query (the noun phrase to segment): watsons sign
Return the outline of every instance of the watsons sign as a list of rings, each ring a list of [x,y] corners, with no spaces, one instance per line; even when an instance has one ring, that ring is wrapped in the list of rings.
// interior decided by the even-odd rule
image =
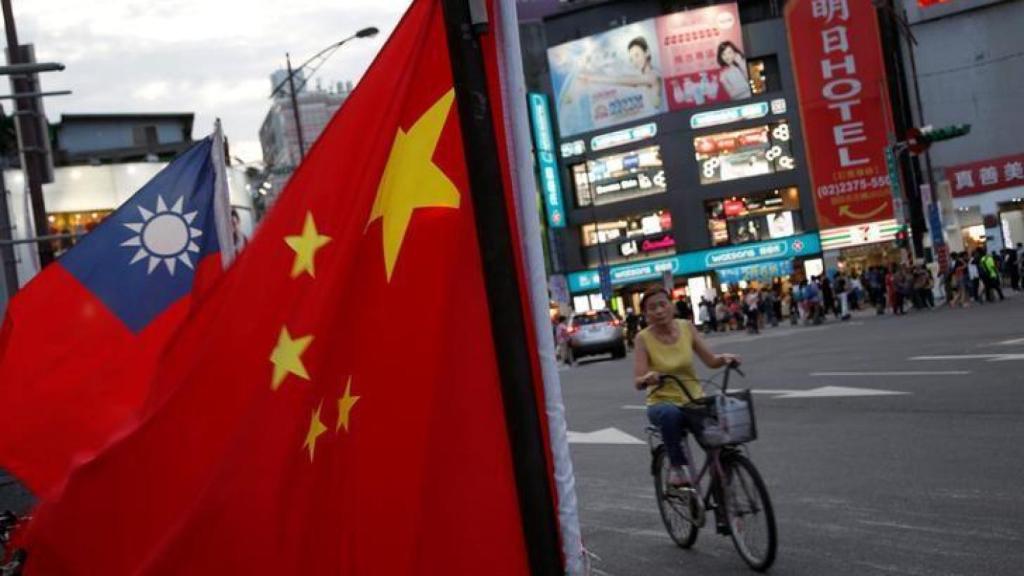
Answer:
[[[815,232],[783,239],[736,247],[719,248],[678,255],[674,257],[651,260],[611,267],[610,273],[612,286],[660,279],[664,271],[670,271],[674,276],[694,274],[761,263],[815,255],[821,252],[820,238]],[[569,277],[570,291],[574,293],[599,290],[600,280],[597,270],[573,273]]]

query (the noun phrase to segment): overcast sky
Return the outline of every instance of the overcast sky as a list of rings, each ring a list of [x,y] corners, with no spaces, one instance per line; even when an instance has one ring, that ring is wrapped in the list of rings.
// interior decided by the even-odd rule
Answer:
[[[296,66],[323,48],[367,26],[377,26],[382,32],[376,38],[356,40],[339,49],[318,72],[325,84],[348,80],[357,81],[371,62],[411,0],[405,0],[151,0],[13,0],[20,42],[35,44],[38,61],[58,61],[66,64],[66,71],[42,75],[43,90],[72,90],[74,95],[46,98],[47,116],[55,123],[62,113],[157,112],[195,112],[194,138],[201,138],[211,131],[214,118],[220,117],[232,146],[232,154],[250,162],[262,160],[257,131],[269,107],[270,73],[285,66],[285,53],[289,51]]]

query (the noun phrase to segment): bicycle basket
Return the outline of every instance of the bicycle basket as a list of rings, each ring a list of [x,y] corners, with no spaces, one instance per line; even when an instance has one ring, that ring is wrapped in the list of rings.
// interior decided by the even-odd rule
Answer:
[[[739,390],[713,396],[709,406],[709,418],[705,423],[704,429],[699,439],[706,446],[717,446],[741,444],[753,441],[757,438],[757,431],[752,396],[749,390]]]

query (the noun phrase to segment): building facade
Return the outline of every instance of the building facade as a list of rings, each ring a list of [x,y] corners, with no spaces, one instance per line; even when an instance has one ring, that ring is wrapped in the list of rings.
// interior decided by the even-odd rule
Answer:
[[[549,118],[553,160],[558,181],[544,175],[544,152],[538,149],[555,272],[564,274],[574,310],[637,307],[639,292],[649,284],[665,282],[694,303],[728,290],[821,274],[823,263],[796,88],[781,5],[773,1],[718,5],[674,3],[634,1],[562,6],[556,13],[522,26],[526,69],[535,133],[543,118]],[[659,74],[664,91],[643,90],[644,60]],[[733,52],[728,75],[742,80],[731,84],[718,58],[726,40]],[[557,187],[562,201],[552,218],[552,187]],[[655,63],[659,46],[664,56]],[[674,42],[677,50],[663,50]]]
[[[55,129],[54,165],[61,166],[170,160],[191,146],[194,115],[190,113],[154,113],[150,114],[64,114]]]
[[[1024,130],[1024,114],[1020,113],[1021,96],[1024,92],[1024,53],[1021,41],[1021,31],[1024,24],[1024,2],[1008,0],[959,0],[922,6],[916,0],[903,0],[908,30],[916,41],[911,64],[909,51],[905,54],[908,77],[917,84],[921,105],[918,122],[940,127],[958,124],[971,124],[971,131],[967,136],[935,144],[929,151],[932,181],[937,183],[934,200],[940,217],[931,224],[943,231],[942,238],[952,251],[984,249],[998,250],[1024,242],[1024,214],[1021,201],[1024,196],[1024,147],[1019,136]]]
[[[295,123],[295,115],[290,95],[285,84],[285,88],[279,92],[265,118],[260,130],[260,140],[263,151],[264,164],[269,167],[293,169],[300,163],[300,155],[298,129]],[[302,77],[296,77],[296,99],[298,104],[304,148],[308,151],[335,113],[342,105],[353,88],[351,82],[344,84],[340,83],[328,90],[320,89],[306,91]],[[277,86],[288,77],[280,71],[271,76],[273,86]]]

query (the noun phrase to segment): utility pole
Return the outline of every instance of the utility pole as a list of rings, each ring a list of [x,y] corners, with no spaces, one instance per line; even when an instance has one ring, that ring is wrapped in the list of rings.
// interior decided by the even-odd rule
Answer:
[[[300,154],[300,163],[304,158],[304,140],[298,104],[294,81],[294,74],[290,60],[290,55],[286,53],[287,68],[291,102],[292,104]]]
[[[25,175],[31,202],[36,236],[47,235],[49,228],[42,187],[44,183],[52,181],[52,172],[49,166],[49,144],[45,118],[39,97],[26,95],[41,93],[35,72],[11,74],[10,81],[13,94],[23,96],[15,98],[15,117],[22,167]],[[34,63],[34,53],[31,46],[21,46],[18,41],[11,0],[1,0],[7,44],[7,60],[12,66]],[[49,242],[40,242],[38,245],[41,269],[54,260],[53,249]]]

